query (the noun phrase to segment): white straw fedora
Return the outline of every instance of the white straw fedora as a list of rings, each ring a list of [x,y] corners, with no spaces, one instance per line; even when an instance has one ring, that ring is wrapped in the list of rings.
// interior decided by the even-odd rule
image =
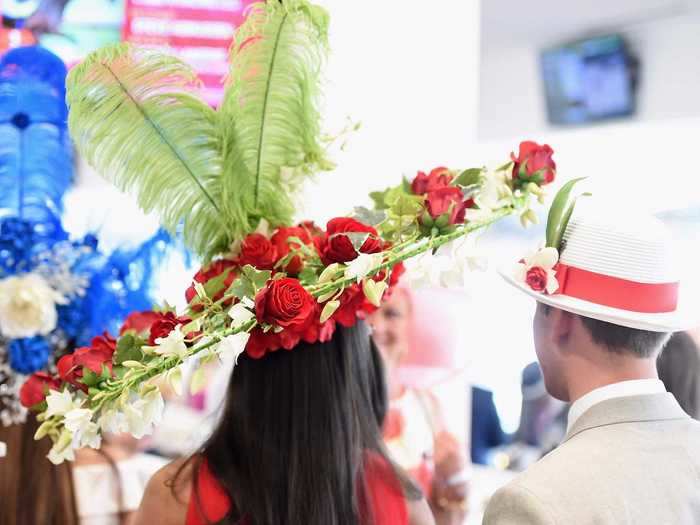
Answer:
[[[685,330],[700,324],[700,312],[692,308],[687,298],[682,297],[677,251],[667,228],[655,217],[620,209],[618,204],[613,210],[594,198],[580,199],[569,220],[562,223],[563,235],[558,250],[552,247],[542,249],[500,273],[506,281],[542,303],[583,316],[627,327],[658,332],[671,332]]]

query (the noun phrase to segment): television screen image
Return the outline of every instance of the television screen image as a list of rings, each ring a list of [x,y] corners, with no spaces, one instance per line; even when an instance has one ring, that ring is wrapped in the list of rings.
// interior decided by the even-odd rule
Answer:
[[[629,52],[622,37],[615,35],[584,40],[547,50],[542,53],[541,60],[549,123],[561,125],[579,124],[612,118],[632,115],[635,110],[635,98],[636,62]]]

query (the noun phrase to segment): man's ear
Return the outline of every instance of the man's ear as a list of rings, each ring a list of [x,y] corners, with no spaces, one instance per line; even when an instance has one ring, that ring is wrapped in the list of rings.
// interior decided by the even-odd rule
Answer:
[[[558,349],[566,350],[569,346],[576,319],[575,315],[566,311],[555,308],[553,308],[548,316],[550,316],[549,323],[551,328],[550,333],[551,341]]]

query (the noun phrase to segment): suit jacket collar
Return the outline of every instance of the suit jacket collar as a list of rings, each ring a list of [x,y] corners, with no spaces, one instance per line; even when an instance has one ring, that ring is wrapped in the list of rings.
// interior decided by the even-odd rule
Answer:
[[[666,392],[662,393],[615,398],[600,402],[584,412],[569,431],[564,440],[565,442],[580,433],[593,428],[610,425],[632,422],[657,421],[685,419],[689,419],[672,394]]]

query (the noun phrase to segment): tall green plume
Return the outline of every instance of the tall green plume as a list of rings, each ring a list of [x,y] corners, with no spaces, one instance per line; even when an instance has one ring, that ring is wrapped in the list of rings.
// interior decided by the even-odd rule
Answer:
[[[254,229],[261,218],[273,225],[291,224],[294,212],[294,198],[305,179],[317,171],[331,168],[320,139],[320,117],[318,105],[320,93],[320,71],[326,55],[328,18],[326,11],[303,0],[268,1],[254,6],[244,24],[238,28],[231,50],[231,68],[220,116],[224,139],[224,173],[222,181],[224,210],[234,229],[233,238],[240,238]]]
[[[221,178],[222,167],[220,130],[216,114],[210,107],[187,91],[195,84],[197,77],[193,70],[177,59],[152,51],[137,49],[127,44],[118,44],[98,50],[72,70],[67,80],[67,98],[69,106],[69,128],[79,151],[98,172],[121,189],[136,194],[140,205],[147,213],[154,210],[159,214],[162,224],[172,232],[183,221],[185,242],[192,250],[204,255],[212,255],[228,246],[228,236],[222,211]]]

